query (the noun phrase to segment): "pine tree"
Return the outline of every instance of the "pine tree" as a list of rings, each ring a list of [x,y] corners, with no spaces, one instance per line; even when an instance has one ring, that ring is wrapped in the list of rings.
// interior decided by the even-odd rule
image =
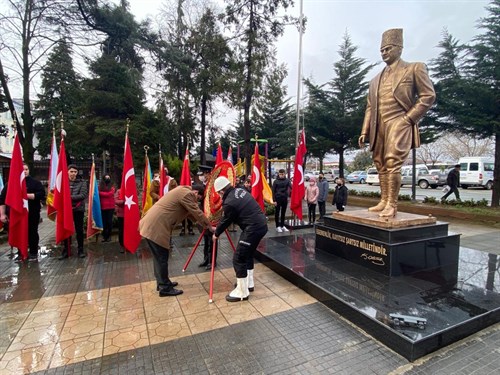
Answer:
[[[309,150],[321,160],[326,152],[332,149],[339,154],[339,162],[341,177],[343,177],[344,159],[344,152],[350,148],[354,148],[361,130],[364,114],[368,84],[366,80],[367,73],[373,68],[374,64],[366,64],[366,60],[355,56],[358,47],[354,46],[346,31],[338,52],[341,59],[334,63],[334,78],[325,85],[327,87],[313,85],[310,81],[306,81],[311,99],[305,120],[311,129],[310,135],[317,137],[312,147],[308,146]]]
[[[479,27],[485,31],[474,38],[473,43],[469,46],[462,45],[448,33],[444,33],[443,39],[439,45],[442,50],[438,57],[432,61],[432,67],[433,77],[437,78],[436,89],[437,102],[432,111],[437,129],[445,131],[456,131],[481,138],[495,137],[495,159],[494,182],[492,198],[492,206],[497,208],[500,204],[500,88],[500,32],[500,0],[493,0],[487,8],[489,15],[480,20]]]
[[[36,105],[36,114],[38,121],[35,129],[39,142],[37,148],[39,154],[43,157],[48,156],[50,153],[53,126],[59,130],[59,117],[62,113],[66,124],[73,124],[75,120],[79,117],[78,112],[81,101],[81,89],[80,80],[73,67],[72,52],[69,44],[66,39],[62,39],[55,47],[50,54],[42,73],[41,94],[38,95],[38,101]]]
[[[237,83],[241,89],[240,94],[235,96],[238,107],[243,106],[244,153],[246,164],[246,170],[249,174],[251,165],[250,156],[252,152],[249,138],[253,137],[251,127],[251,108],[254,103],[254,96],[256,89],[260,88],[262,74],[267,64],[266,58],[276,39],[283,34],[287,18],[280,18],[279,14],[293,4],[292,0],[227,0],[225,23],[237,29],[240,36],[239,43],[235,49],[241,75],[237,79]]]
[[[283,64],[269,70],[264,80],[264,86],[260,95],[255,104],[252,118],[254,119],[255,131],[261,139],[268,139],[269,151],[270,157],[286,158],[293,154],[295,135],[295,131],[286,133],[290,129],[294,129],[294,122],[292,105],[289,102],[290,98],[287,98],[287,94],[286,87],[283,82],[287,75],[286,66]]]

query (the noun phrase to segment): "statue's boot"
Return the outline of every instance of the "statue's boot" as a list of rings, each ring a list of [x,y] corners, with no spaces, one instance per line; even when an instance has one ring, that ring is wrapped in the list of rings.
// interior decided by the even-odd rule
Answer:
[[[391,218],[395,217],[397,213],[397,204],[401,182],[401,173],[395,174],[388,174],[388,178],[387,182],[388,188],[388,201],[386,206],[383,211],[379,215],[380,217],[384,217]]]
[[[373,212],[379,212],[384,210],[387,204],[388,200],[388,185],[387,187],[388,175],[386,174],[379,174],[379,178],[381,195],[381,199],[379,203],[375,206],[368,208],[368,211]]]

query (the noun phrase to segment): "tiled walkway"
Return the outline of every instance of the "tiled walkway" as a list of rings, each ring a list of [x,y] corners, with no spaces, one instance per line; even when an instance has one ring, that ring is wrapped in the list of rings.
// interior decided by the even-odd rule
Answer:
[[[30,373],[65,374],[287,374],[344,374],[431,373],[494,373],[500,369],[497,342],[500,329],[498,325],[412,364],[385,347],[261,264],[255,265],[256,288],[248,301],[230,304],[224,298],[234,284],[234,272],[231,267],[231,251],[227,241],[222,241],[215,278],[214,303],[208,304],[209,273],[196,266],[201,260],[201,251],[197,252],[185,275],[180,271],[197,237],[176,237],[170,265],[172,277],[185,292],[181,296],[160,298],[156,291],[149,251],[143,243],[136,255],[120,254],[116,242],[109,244],[91,241],[87,246],[89,255],[85,260],[74,258],[63,261],[56,260],[58,250],[48,249],[38,263],[17,264],[11,259],[9,247],[4,244],[0,249],[0,374],[26,374]],[[458,225],[451,228],[456,232],[466,232],[491,239],[484,246],[493,246],[500,230]],[[41,245],[53,243],[54,224],[45,220],[41,227]],[[459,369],[453,364],[466,356],[470,358]],[[271,226],[268,236],[283,235],[277,234]]]

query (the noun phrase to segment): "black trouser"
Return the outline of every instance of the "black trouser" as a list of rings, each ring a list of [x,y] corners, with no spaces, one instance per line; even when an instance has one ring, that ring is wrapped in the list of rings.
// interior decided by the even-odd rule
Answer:
[[[277,204],[275,210],[275,221],[276,227],[284,227],[285,213],[286,213],[287,205],[287,198],[280,198],[276,200]]]
[[[243,278],[247,277],[247,270],[250,270],[254,268],[254,253],[260,241],[264,236],[267,232],[267,226],[249,232],[243,231],[239,239],[233,258],[233,265],[237,278]]]
[[[326,202],[324,201],[318,201],[319,215],[320,215],[319,219],[322,220],[324,217],[326,213]]]
[[[104,239],[107,240],[111,237],[112,228],[113,220],[114,209],[108,209],[104,210],[101,210],[102,217],[103,223],[103,229],[102,234]]]
[[[186,219],[182,221],[182,231],[185,232],[186,225],[187,223],[188,233],[193,232],[193,222],[191,220],[187,219]]]
[[[336,203],[336,207],[338,211],[344,211],[344,208],[342,203]]]
[[[206,230],[203,236],[204,240],[204,261],[207,260],[210,265],[212,262],[213,244],[212,235],[213,235],[210,231]],[[217,250],[216,250],[213,262],[216,263],[217,261]]]
[[[76,236],[78,247],[78,251],[79,253],[83,251],[84,231],[83,227],[84,221],[84,211],[73,211],[73,216],[76,234]],[[70,249],[71,245],[71,237],[69,237],[69,238],[65,240],[65,249],[68,253],[69,254],[71,253]]]
[[[449,186],[450,188],[450,190],[440,199],[444,200],[450,195],[453,193],[455,194],[456,200],[460,200],[460,196],[459,194],[458,187],[456,186]]]
[[[169,254],[170,250],[159,245],[153,241],[146,239],[153,256],[154,272],[155,277],[157,282],[157,286],[161,289],[168,289],[172,288],[170,278],[169,280],[168,264]]]
[[[124,218],[122,217],[117,217],[118,227],[119,234],[118,235],[120,245],[123,247],[123,241],[124,223]]]
[[[40,211],[35,210],[33,211],[29,211],[28,218],[28,234],[29,250],[29,254],[33,256],[37,256],[38,254],[39,237],[38,230],[40,219]]]
[[[308,213],[309,221],[310,223],[314,223],[316,220],[316,204],[312,203],[308,203]]]

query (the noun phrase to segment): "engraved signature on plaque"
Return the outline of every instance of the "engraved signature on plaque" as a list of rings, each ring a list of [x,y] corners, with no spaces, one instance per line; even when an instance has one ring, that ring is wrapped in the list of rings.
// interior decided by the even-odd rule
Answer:
[[[367,260],[376,265],[380,266],[384,266],[385,264],[385,263],[382,257],[370,255],[366,254],[368,253],[364,253],[359,256],[363,259],[366,260]]]

